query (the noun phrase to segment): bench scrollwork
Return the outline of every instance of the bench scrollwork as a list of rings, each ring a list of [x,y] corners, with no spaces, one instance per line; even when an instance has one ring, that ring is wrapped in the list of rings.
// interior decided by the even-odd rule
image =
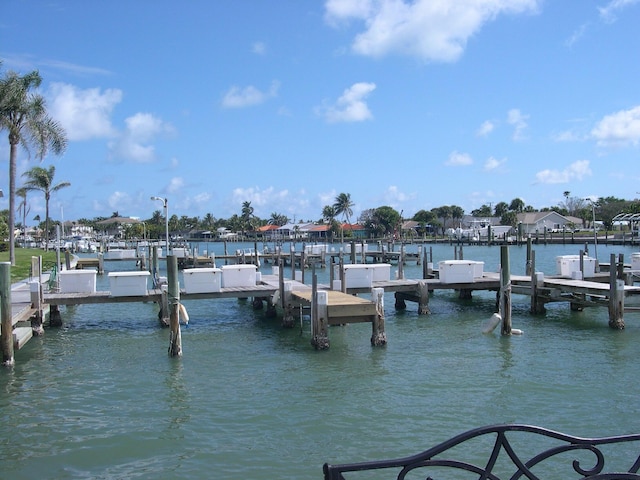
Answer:
[[[509,479],[513,480],[524,479],[536,480],[549,477],[539,477],[546,463],[555,462],[568,470],[560,477],[555,473],[553,478],[577,478],[585,480],[613,480],[640,479],[640,434],[594,438],[581,438],[531,425],[508,424],[482,427],[465,432],[416,455],[396,459],[334,465],[326,463],[323,467],[325,480],[346,480],[350,478],[366,478],[349,476],[349,472],[362,472],[376,470],[387,470],[396,480],[406,480],[417,478],[431,480],[435,471],[440,476],[446,471],[450,472],[445,478],[461,478],[462,472],[467,472],[463,478],[474,478],[492,480]],[[632,447],[633,456],[621,471],[605,471],[605,453],[611,448],[620,448],[624,445]],[[488,448],[487,455],[480,455],[474,449],[473,461],[464,459],[465,446],[471,449],[480,445]],[[527,441],[522,441],[524,435]],[[542,451],[536,449],[542,447]]]

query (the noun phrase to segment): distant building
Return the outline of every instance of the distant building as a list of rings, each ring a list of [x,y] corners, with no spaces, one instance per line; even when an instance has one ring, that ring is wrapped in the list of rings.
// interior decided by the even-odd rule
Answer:
[[[544,212],[531,212],[521,213],[517,215],[517,222],[522,224],[523,234],[532,234],[548,232],[553,232],[570,231],[582,227],[582,219],[570,216],[564,216],[554,211],[546,211]]]

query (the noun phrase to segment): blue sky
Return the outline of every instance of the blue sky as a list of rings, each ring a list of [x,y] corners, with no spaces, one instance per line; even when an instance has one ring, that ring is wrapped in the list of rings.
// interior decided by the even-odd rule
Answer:
[[[320,219],[323,206],[332,204],[340,192],[351,194],[355,219],[362,210],[387,205],[410,217],[418,210],[459,204],[467,213],[480,206],[520,198],[537,209],[561,203],[564,190],[577,197],[606,196],[634,199],[640,190],[639,148],[640,134],[640,0],[218,0],[165,1],[161,0],[3,0],[0,6],[0,53],[5,69],[24,73],[38,68],[44,80],[41,89],[52,116],[65,127],[70,142],[63,157],[47,157],[42,164],[56,164],[56,180],[72,183],[51,200],[51,217],[66,220],[119,214],[147,218],[162,205],[149,196],[168,197],[170,214],[224,218],[241,213],[242,202],[250,201],[256,215],[265,219],[278,212],[296,221]],[[0,188],[8,189],[8,141],[0,141]],[[44,214],[44,200],[33,194],[30,215]],[[38,163],[22,152],[18,161],[20,173]],[[7,197],[0,199],[0,208],[8,208]]]

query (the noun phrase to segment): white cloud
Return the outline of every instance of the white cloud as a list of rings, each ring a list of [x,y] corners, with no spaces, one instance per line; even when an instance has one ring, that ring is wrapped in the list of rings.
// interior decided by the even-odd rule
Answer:
[[[598,8],[601,18],[606,22],[611,22],[615,21],[616,17],[616,13],[624,8],[635,4],[639,2],[640,0],[612,0],[604,7],[600,7]]]
[[[566,46],[570,48],[571,47],[576,43],[586,34],[587,30],[589,27],[589,23],[584,23],[586,24],[582,24],[579,28],[575,30],[569,39],[566,40],[565,45]]]
[[[517,141],[524,139],[524,131],[528,126],[527,121],[529,116],[521,113],[519,109],[511,109],[508,113],[507,123],[514,126],[514,132],[512,138]]]
[[[333,105],[324,105],[316,109],[317,113],[324,117],[326,121],[331,123],[342,122],[358,122],[372,119],[373,115],[369,109],[365,99],[377,86],[373,83],[360,82],[354,84],[350,87],[346,89]]]
[[[476,135],[479,136],[483,137],[489,135],[495,128],[495,126],[493,122],[487,120],[487,121],[483,122],[481,126],[477,129]]]
[[[368,56],[378,57],[394,53],[418,57],[428,61],[454,62],[460,57],[470,37],[480,31],[484,24],[495,19],[500,14],[516,14],[536,12],[542,0],[469,0],[461,1],[439,0],[416,0],[409,2],[402,0],[327,0],[325,4],[325,19],[330,25],[335,26],[354,20],[363,22],[366,28],[363,32],[357,35],[352,44],[352,48],[356,53]]]
[[[132,200],[129,194],[124,192],[116,191],[110,195],[107,201],[108,205],[111,210],[116,211],[125,210],[131,206]]]
[[[267,45],[262,42],[257,41],[252,44],[251,49],[252,52],[258,55],[262,55],[266,54],[266,46]]]
[[[627,110],[623,110],[606,116],[591,130],[591,136],[596,139],[599,146],[623,146],[632,145],[636,146],[640,140],[640,105]]]
[[[489,157],[486,161],[483,167],[485,171],[492,171],[498,169],[498,168],[506,163],[506,159],[499,160],[494,157]]]
[[[68,139],[72,141],[115,136],[116,132],[111,123],[111,115],[114,108],[122,99],[122,92],[117,89],[108,89],[103,92],[98,88],[94,88],[82,90],[72,85],[61,83],[52,83],[47,93],[48,101],[48,109],[51,117],[59,121],[66,131]]]
[[[580,141],[584,139],[580,134],[576,132],[571,130],[560,132],[552,135],[552,139],[557,142],[571,142]]]
[[[212,197],[210,193],[206,192],[202,192],[194,196],[193,200],[195,204],[200,205],[207,205]]]
[[[273,81],[268,91],[264,92],[251,85],[243,88],[236,86],[232,86],[228,92],[224,96],[222,100],[222,106],[225,108],[242,108],[261,104],[269,99],[277,96],[280,84],[276,81]]]
[[[579,180],[592,175],[592,172],[590,168],[590,162],[587,160],[581,160],[573,163],[563,170],[552,170],[548,169],[541,171],[536,174],[536,183],[551,184],[568,183],[572,181]]]
[[[308,195],[306,191],[302,190],[296,192],[292,192],[286,189],[282,190],[277,190],[271,186],[265,189],[254,187],[245,188],[240,187],[233,189],[230,203],[238,210],[232,213],[240,214],[243,202],[249,201],[254,209],[254,214],[260,217],[270,217],[271,213],[279,213],[287,215],[291,220],[296,219],[296,221],[301,220],[300,213],[307,210],[309,206]]]
[[[467,166],[473,164],[473,159],[469,154],[465,153],[460,153],[455,151],[450,154],[448,159],[445,163],[446,166]]]
[[[170,182],[166,190],[167,190],[168,193],[173,194],[177,193],[181,191],[185,185],[184,179],[181,177],[173,177],[170,181]]]
[[[407,194],[399,190],[397,186],[394,185],[387,188],[383,195],[384,201],[387,205],[394,206],[400,203],[405,202],[416,198],[416,194]]]
[[[145,163],[155,161],[155,147],[150,143],[159,136],[170,134],[174,131],[172,126],[151,114],[147,113],[138,113],[125,119],[126,128],[119,138],[109,144],[112,154],[117,157],[132,160],[139,163]]]

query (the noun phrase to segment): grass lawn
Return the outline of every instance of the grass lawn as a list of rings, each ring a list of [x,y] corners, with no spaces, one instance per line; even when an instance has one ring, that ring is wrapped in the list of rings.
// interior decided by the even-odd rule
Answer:
[[[29,278],[31,271],[31,256],[43,256],[43,272],[50,271],[55,264],[56,260],[56,254],[55,250],[46,252],[44,250],[35,248],[15,248],[15,266],[11,267],[11,282],[14,283]],[[4,252],[0,252],[0,262],[9,262],[9,251]]]

